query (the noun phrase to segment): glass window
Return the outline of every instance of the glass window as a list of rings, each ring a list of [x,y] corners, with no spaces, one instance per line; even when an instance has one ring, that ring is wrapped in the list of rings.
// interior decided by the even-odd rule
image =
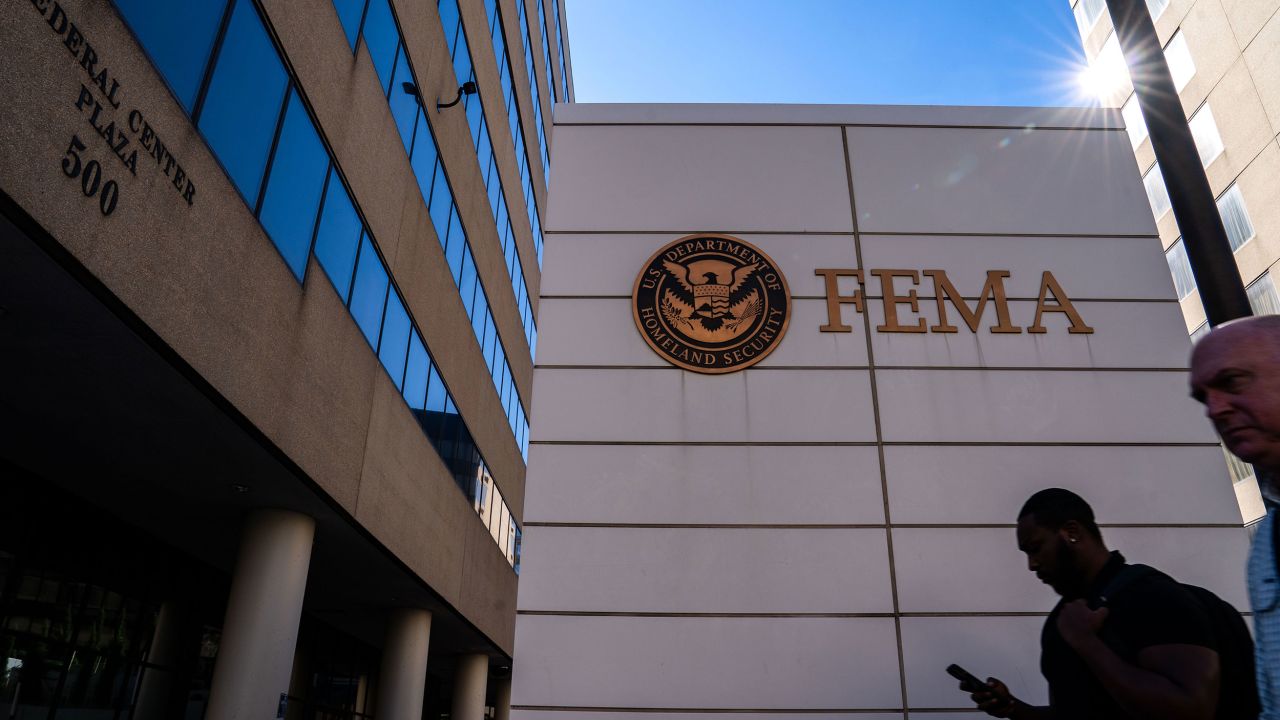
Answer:
[[[430,379],[428,387],[425,409],[430,412],[437,413],[443,413],[446,406],[448,394],[443,382],[439,375],[437,368],[432,364],[430,371]]]
[[[1223,152],[1224,146],[1214,117],[1209,104],[1205,103],[1189,120],[1189,124],[1202,165],[1206,167]]]
[[[1093,27],[1106,8],[1105,0],[1079,0],[1074,9],[1075,20],[1082,39],[1087,37]]]
[[[410,332],[411,328],[409,317],[402,300],[393,288],[387,294],[386,308],[383,319],[381,336],[378,350],[379,358],[396,385],[398,389],[402,388]]]
[[[447,45],[452,52],[456,39],[461,33],[461,19],[457,0],[439,0],[438,7],[441,23],[446,39]],[[466,80],[468,78],[460,78],[460,83]]]
[[[445,250],[447,262],[456,285],[461,283],[461,277],[462,260],[467,244],[466,237],[455,206],[451,206],[449,232]]]
[[[1158,19],[1168,7],[1170,0],[1145,0],[1151,17],[1153,21]]]
[[[1181,92],[1195,74],[1196,67],[1193,61],[1183,32],[1179,29],[1165,47],[1165,56],[1177,91]]]
[[[345,304],[350,289],[352,272],[361,235],[362,225],[349,196],[336,170],[331,167],[329,180],[315,242],[315,255]]]
[[[431,362],[424,344],[417,330],[411,329],[403,390],[403,397],[411,409],[415,411],[421,411],[425,405],[427,388]]]
[[[1249,301],[1255,315],[1261,315],[1280,314],[1280,298],[1269,272],[1265,272],[1246,288]]]
[[[372,347],[377,348],[381,322],[388,288],[388,278],[387,273],[367,233],[363,239],[353,287],[349,310]]]
[[[226,5],[226,0],[192,0],[158,3],[147,0],[116,0],[116,6],[188,113],[194,109],[196,98]]]
[[[1148,132],[1136,94],[1134,92],[1125,103],[1122,109],[1122,114],[1132,147],[1136,150],[1148,136]]]
[[[1199,342],[1203,337],[1209,333],[1210,327],[1207,322],[1203,322],[1194,330],[1190,334],[1190,339],[1193,345]]]
[[[1184,299],[1196,289],[1196,284],[1189,265],[1189,261],[1182,240],[1178,239],[1166,252],[1166,259],[1175,284],[1175,289],[1179,300]]]
[[[292,93],[267,183],[260,220],[296,277],[301,281],[306,268],[317,211],[329,162],[329,158],[297,93]]]
[[[451,212],[453,208],[452,196],[445,178],[442,164],[438,160],[435,164],[434,178],[430,200],[429,211],[442,249],[447,246]]]
[[[251,208],[256,206],[262,177],[287,87],[287,77],[278,55],[259,18],[251,0],[237,0],[199,118],[199,125],[214,152]]]
[[[371,0],[367,9],[363,33],[366,45],[376,71],[383,84],[383,90],[385,95],[391,80],[391,71],[396,58],[399,42],[399,32],[387,0]]]
[[[474,312],[471,313],[471,320],[473,331],[480,345],[482,352],[484,348],[484,335],[486,323],[486,319],[491,316],[488,305],[486,296],[482,286],[477,288]]]
[[[412,152],[415,124],[419,114],[420,107],[413,78],[405,54],[401,53],[397,58],[388,100],[389,106],[407,154]],[[404,88],[407,83],[414,92],[409,92]]]
[[[437,157],[434,141],[428,128],[425,114],[420,107],[416,113],[414,140],[410,161],[422,196],[426,200],[432,197],[432,187]]]
[[[1157,162],[1144,176],[1143,181],[1153,214],[1157,220],[1162,217],[1164,213],[1170,210],[1171,205],[1163,177]]]
[[[473,310],[476,306],[476,295],[477,273],[474,263],[472,254],[469,248],[465,248],[462,259],[461,278],[458,288],[459,295],[469,318],[473,317]]]
[[[332,0],[350,46],[354,50],[365,5],[367,0]]]
[[[1245,205],[1242,194],[1237,185],[1233,184],[1216,202],[1233,251],[1237,250],[1256,235]]]

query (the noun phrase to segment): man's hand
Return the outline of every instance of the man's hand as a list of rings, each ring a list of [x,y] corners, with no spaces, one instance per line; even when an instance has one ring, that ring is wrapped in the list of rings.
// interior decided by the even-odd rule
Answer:
[[[982,710],[993,717],[1002,718],[1009,718],[1016,702],[1004,683],[994,678],[988,678],[986,688],[971,693],[970,697],[978,706]],[[963,682],[959,685],[961,690],[973,691],[969,684]]]
[[[1078,652],[1088,643],[1097,639],[1100,630],[1108,614],[1108,609],[1104,607],[1097,610],[1091,610],[1084,599],[1078,599],[1064,605],[1057,616],[1056,625],[1061,636],[1068,645]]]

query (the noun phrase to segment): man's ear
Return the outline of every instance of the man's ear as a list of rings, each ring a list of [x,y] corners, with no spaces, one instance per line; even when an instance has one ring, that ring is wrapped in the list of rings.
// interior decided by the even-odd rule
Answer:
[[[1078,521],[1074,520],[1069,520],[1062,525],[1058,532],[1062,540],[1071,544],[1077,544],[1084,536],[1084,529]]]

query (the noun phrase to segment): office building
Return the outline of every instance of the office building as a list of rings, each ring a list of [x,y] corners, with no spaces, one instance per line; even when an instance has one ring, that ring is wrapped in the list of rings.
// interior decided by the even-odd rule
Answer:
[[[0,703],[6,718],[391,718],[504,716],[512,653],[539,290],[554,111],[573,98],[562,0],[191,0],[34,0],[9,6],[0,25],[0,70],[6,90],[0,118],[0,413]]]
[[[1280,22],[1280,0],[1146,0],[1164,52],[1255,314],[1280,313],[1280,300],[1272,270],[1280,274],[1280,181]],[[1121,108],[1189,331],[1193,339],[1208,331],[1205,315],[1169,201],[1105,0],[1074,0],[1073,11],[1090,65],[1089,78],[1103,105]],[[1248,466],[1228,454],[1228,461],[1245,521],[1258,520],[1264,513],[1257,485]]]
[[[944,668],[956,662],[978,675],[1000,677],[1028,703],[1047,700],[1038,664],[1040,628],[1058,596],[1035,579],[1014,540],[1017,512],[1031,492],[1053,485],[1073,489],[1094,504],[1108,545],[1243,606],[1246,537],[1213,430],[1185,389],[1189,342],[1120,114],[1117,110],[842,106],[578,105],[558,112],[546,244],[512,695],[512,716],[521,720],[873,719],[980,715]]]

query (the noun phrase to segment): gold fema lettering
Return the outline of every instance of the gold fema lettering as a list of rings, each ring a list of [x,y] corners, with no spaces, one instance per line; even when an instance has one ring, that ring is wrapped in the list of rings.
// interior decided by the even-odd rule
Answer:
[[[880,279],[883,299],[884,324],[876,326],[877,332],[900,333],[927,333],[925,318],[919,318],[915,325],[902,325],[899,319],[897,306],[901,304],[909,305],[913,313],[919,314],[918,297],[917,290],[910,289],[905,296],[898,295],[894,283],[895,279],[900,277],[909,278],[913,286],[919,284],[919,272],[914,270],[884,269],[874,269],[870,272]]]
[[[854,304],[855,311],[860,313],[864,311],[863,296],[861,287],[864,282],[864,275],[862,269],[838,269],[822,268],[814,270],[815,275],[824,277],[825,295],[828,319],[826,324],[820,326],[820,332],[832,332],[847,333],[852,332],[852,327],[843,323],[840,312],[840,305],[845,304]],[[839,295],[838,281],[839,277],[852,277],[856,279],[860,287],[850,295]]]
[[[1039,334],[1048,332],[1042,323],[1043,314],[1047,312],[1058,312],[1066,315],[1070,323],[1068,334],[1094,334],[1094,329],[1084,324],[1083,320],[1067,295],[1051,272],[1044,271],[1042,278],[1033,325],[1027,328],[1027,332]],[[1051,304],[1046,303],[1046,298],[1051,292],[1055,302]]]
[[[1003,280],[1011,275],[1008,271],[998,270],[988,270],[986,281],[978,298],[976,307],[972,311],[949,279],[944,270],[924,270],[923,274],[933,280],[938,313],[938,324],[931,327],[931,331],[937,333],[957,333],[959,328],[948,323],[946,308],[946,300],[950,301],[972,332],[977,333],[986,304],[990,300],[994,305],[998,323],[990,328],[991,332],[998,334],[1020,334],[1021,329],[1011,324]]]

